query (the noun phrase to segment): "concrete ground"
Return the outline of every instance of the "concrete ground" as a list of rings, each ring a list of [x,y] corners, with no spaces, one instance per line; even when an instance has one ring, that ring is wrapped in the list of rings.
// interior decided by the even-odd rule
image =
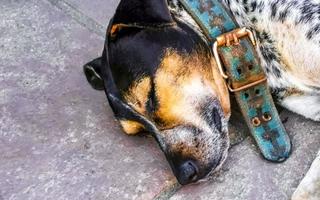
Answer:
[[[103,92],[94,91],[87,83],[82,71],[82,65],[99,55],[102,51],[106,25],[119,0],[41,0],[2,0],[0,6],[0,153],[0,200],[33,200],[92,199],[96,200],[109,199],[165,199],[178,200],[182,199],[239,200],[288,200],[314,160],[320,146],[320,124],[311,121],[286,111],[281,111],[281,116],[290,135],[294,148],[291,158],[282,164],[273,164],[262,159],[252,140],[244,134],[242,122],[235,121],[232,133],[237,133],[227,161],[220,173],[209,182],[182,187],[176,181],[163,155],[152,138],[144,136],[130,137],[123,134],[114,119]]]

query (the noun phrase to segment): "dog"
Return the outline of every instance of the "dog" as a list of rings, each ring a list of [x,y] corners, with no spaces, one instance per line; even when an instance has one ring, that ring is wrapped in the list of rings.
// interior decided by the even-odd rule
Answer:
[[[107,31],[107,37],[102,57],[95,59],[84,66],[84,71],[90,84],[96,89],[105,90],[110,105],[124,132],[130,135],[134,135],[144,131],[150,132],[158,142],[179,182],[183,185],[206,179],[219,169],[226,159],[229,147],[228,122],[231,112],[228,89],[218,70],[209,45],[201,29],[179,2],[178,0],[121,0]],[[257,45],[256,49],[261,59],[262,66],[267,76],[269,85],[275,97],[277,103],[294,112],[316,121],[320,121],[320,2],[316,0],[306,0],[302,1],[292,0],[222,0],[223,4],[233,15],[240,27],[247,27],[253,31],[257,39]]]

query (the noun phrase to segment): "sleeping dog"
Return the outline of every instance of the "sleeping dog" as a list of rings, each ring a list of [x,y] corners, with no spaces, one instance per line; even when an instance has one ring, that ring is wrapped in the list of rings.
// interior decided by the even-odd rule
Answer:
[[[206,178],[218,170],[226,159],[229,146],[228,130],[227,125],[231,113],[228,89],[218,70],[208,43],[202,31],[192,18],[184,9],[177,0],[121,0],[113,18],[109,25],[105,46],[102,57],[95,59],[84,66],[84,70],[88,80],[95,89],[104,89],[110,104],[125,133],[132,135],[144,131],[148,131],[154,136],[165,155],[176,177],[181,184],[186,184]],[[271,88],[279,104],[288,109],[316,121],[320,120],[320,6],[318,0],[306,0],[302,1],[292,0],[281,1],[277,0],[222,0],[223,4],[229,9],[240,26],[249,27],[257,37],[257,51]]]

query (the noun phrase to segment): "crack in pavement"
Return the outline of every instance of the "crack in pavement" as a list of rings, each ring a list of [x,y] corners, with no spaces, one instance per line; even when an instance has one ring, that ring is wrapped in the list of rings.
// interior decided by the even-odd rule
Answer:
[[[105,27],[101,25],[93,19],[86,15],[82,12],[73,6],[69,3],[63,0],[46,0],[50,3],[62,11],[76,21],[81,25],[93,32],[99,36],[103,37],[104,40],[105,36],[105,32],[106,28]]]
[[[168,200],[175,194],[176,194],[177,191],[183,187],[176,181],[178,180],[173,180],[171,185],[170,185],[162,190],[154,199],[155,200]]]

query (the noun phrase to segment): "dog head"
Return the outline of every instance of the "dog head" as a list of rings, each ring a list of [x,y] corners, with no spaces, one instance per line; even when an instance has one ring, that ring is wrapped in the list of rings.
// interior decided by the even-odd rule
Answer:
[[[126,133],[135,134],[144,130],[151,132],[158,142],[171,166],[174,173],[180,183],[185,184],[197,181],[206,177],[220,167],[226,157],[229,144],[227,122],[230,115],[230,107],[229,98],[226,86],[217,69],[216,64],[212,58],[209,46],[196,31],[170,14],[166,0],[122,0],[110,25],[103,58],[103,76],[107,96],[115,114]]]

